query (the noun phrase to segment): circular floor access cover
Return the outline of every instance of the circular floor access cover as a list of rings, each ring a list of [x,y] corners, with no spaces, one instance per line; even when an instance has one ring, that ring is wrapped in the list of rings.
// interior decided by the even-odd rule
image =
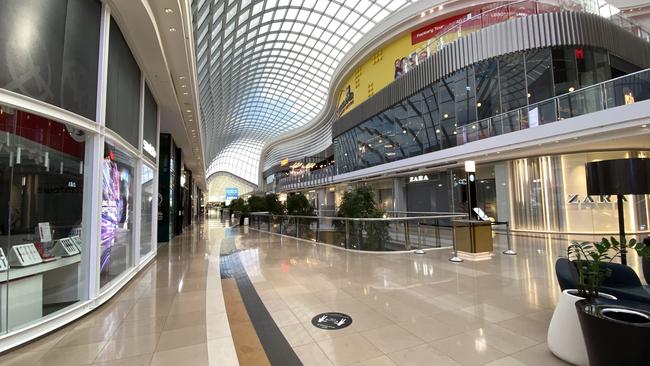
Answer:
[[[311,319],[312,325],[318,328],[328,330],[333,330],[342,329],[348,326],[352,323],[352,319],[349,315],[341,313],[333,312],[329,312],[320,314]]]

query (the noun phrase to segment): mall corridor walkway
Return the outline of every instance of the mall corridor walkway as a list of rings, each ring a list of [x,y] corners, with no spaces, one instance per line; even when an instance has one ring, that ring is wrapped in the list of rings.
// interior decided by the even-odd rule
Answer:
[[[0,357],[2,365],[250,365],[437,365],[559,365],[564,364],[551,355],[545,344],[547,326],[560,291],[552,274],[554,259],[563,253],[562,244],[548,239],[515,238],[518,256],[495,255],[490,261],[454,263],[448,261],[449,249],[429,251],[425,255],[353,253],[329,246],[271,235],[244,227],[231,228],[217,220],[209,220],[159,249],[157,259],[112,300],[93,313],[43,338]],[[345,313],[353,319],[349,327],[337,330],[323,330],[312,325],[312,317],[325,312]]]

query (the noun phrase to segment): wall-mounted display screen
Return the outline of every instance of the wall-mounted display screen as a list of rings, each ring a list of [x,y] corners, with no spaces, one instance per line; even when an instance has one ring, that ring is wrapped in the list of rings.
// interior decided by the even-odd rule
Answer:
[[[105,143],[104,159],[102,165],[102,202],[101,237],[100,285],[103,286],[130,267],[132,263],[131,247],[133,243],[132,223],[134,163],[131,157],[111,144]]]

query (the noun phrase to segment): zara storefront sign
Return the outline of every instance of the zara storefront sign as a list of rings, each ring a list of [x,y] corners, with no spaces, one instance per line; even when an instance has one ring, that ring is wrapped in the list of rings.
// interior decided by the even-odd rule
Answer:
[[[607,195],[594,196],[588,195],[572,194],[568,194],[567,204],[601,204],[616,203],[617,201],[615,196]],[[623,202],[627,202],[627,199],[623,195]]]
[[[409,183],[414,183],[426,181],[429,181],[429,179],[428,175],[419,175],[417,176],[410,176],[409,179]]]
[[[149,154],[149,155],[155,159],[157,154],[156,149],[153,145],[146,140],[143,139],[143,150]]]

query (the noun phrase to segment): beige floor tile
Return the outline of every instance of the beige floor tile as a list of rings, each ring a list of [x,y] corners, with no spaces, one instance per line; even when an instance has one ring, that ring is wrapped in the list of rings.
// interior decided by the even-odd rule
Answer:
[[[292,324],[280,328],[283,334],[291,346],[295,348],[295,347],[315,342],[313,339],[304,327],[300,324]]]
[[[34,365],[48,350],[38,350],[40,351],[24,352],[18,352],[10,351],[5,354],[0,356],[0,365],[5,366],[21,366]]]
[[[459,327],[453,326],[436,319],[429,317],[420,317],[410,321],[398,323],[398,325],[427,342],[433,341],[438,339],[447,338],[454,335],[460,334],[464,331]]]
[[[506,356],[504,353],[488,345],[484,339],[478,339],[467,334],[460,334],[462,335],[453,336],[449,338],[434,341],[430,344],[440,352],[446,355],[465,366],[478,366]]]
[[[227,313],[223,312],[224,313],[212,313],[206,315],[206,332],[208,340],[213,339],[219,338],[232,335],[231,334]]]
[[[182,328],[161,332],[156,351],[159,352],[167,350],[189,346],[197,344],[202,344],[207,342],[206,331],[205,325]]]
[[[154,318],[130,321],[124,321],[116,331],[111,335],[111,339],[127,338],[132,337],[138,337],[143,335],[156,334],[162,333],[166,321],[166,317],[157,317],[159,318]]]
[[[528,338],[496,325],[485,325],[485,326],[467,333],[479,342],[486,341],[488,345],[497,349],[507,354],[511,354],[533,346],[539,343],[538,341]]]
[[[311,343],[301,346],[295,347],[294,350],[304,366],[333,366],[332,362],[328,358],[319,346],[315,343]]]
[[[569,364],[561,360],[553,355],[548,348],[547,343],[543,343],[521,351],[510,356],[530,366],[564,366]]]
[[[232,338],[229,336],[220,338],[212,339],[207,342],[208,356],[210,366],[237,366],[239,365]]]
[[[294,324],[299,324],[299,320],[296,317],[291,310],[279,310],[281,311],[270,312],[270,314],[273,319],[278,327],[281,327]]]
[[[493,361],[484,365],[485,366],[528,366],[527,364],[521,361],[516,359],[509,356],[507,357]]]
[[[431,317],[456,329],[463,331],[467,331],[480,328],[486,324],[492,324],[484,319],[473,315],[463,311],[446,311],[436,314],[432,315]]]
[[[109,339],[119,326],[119,322],[114,324],[103,327],[93,328],[76,328],[69,331],[60,341],[56,343],[54,347],[66,347],[97,343],[104,341]]]
[[[174,349],[154,353],[150,365],[153,366],[176,366],[181,365],[204,366],[208,366],[208,358],[207,345],[205,343]]]
[[[425,365],[446,366],[461,366],[460,364],[435,349],[431,345],[425,344],[416,347],[395,352],[388,355],[395,364],[399,366],[421,366]]]
[[[349,364],[362,361],[381,356],[382,352],[368,341],[367,339],[359,334],[353,334],[347,336],[319,341],[317,343],[333,364],[337,366]]]
[[[508,329],[515,333],[519,334],[540,342],[545,342],[547,337],[548,327],[548,323],[535,320],[524,316],[520,316],[515,318],[497,323],[501,327]]]
[[[102,342],[76,346],[53,348],[46,352],[40,360],[33,365],[37,366],[70,366],[87,365],[93,362],[107,342]]]
[[[108,361],[104,362],[94,363],[91,365],[96,366],[149,366],[151,359],[153,355],[151,354],[143,354],[145,355],[140,355],[121,359]]]
[[[503,309],[493,305],[481,303],[482,304],[471,305],[461,309],[464,311],[472,315],[482,318],[486,320],[494,323],[514,318],[520,315]]]
[[[206,316],[205,311],[198,311],[196,312],[192,312],[181,314],[177,314],[169,315],[166,321],[164,331],[197,326],[206,324]]]
[[[150,334],[148,335],[143,335],[139,337],[118,339],[109,341],[98,356],[95,362],[101,362],[126,358],[139,355],[150,354],[154,352],[158,341],[159,335]]]
[[[398,366],[387,356],[381,356],[379,357],[367,360],[352,364],[352,366]]]
[[[384,353],[390,353],[407,348],[411,348],[425,342],[423,340],[413,335],[404,329],[396,325],[390,325],[385,327],[365,331],[360,333],[362,335],[376,347]]]

